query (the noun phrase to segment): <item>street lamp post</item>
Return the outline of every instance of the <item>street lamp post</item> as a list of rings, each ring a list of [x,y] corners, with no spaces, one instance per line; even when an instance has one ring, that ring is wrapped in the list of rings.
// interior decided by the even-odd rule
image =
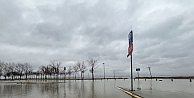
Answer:
[[[104,80],[105,78],[105,65],[104,64],[106,63],[103,63],[104,71]]]
[[[115,71],[113,71],[114,75],[114,80],[115,78]]]

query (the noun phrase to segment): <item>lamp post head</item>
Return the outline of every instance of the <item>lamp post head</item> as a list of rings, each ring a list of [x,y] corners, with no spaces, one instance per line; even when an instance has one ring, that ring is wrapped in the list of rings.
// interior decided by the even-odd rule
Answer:
[[[104,62],[103,64],[105,64]]]

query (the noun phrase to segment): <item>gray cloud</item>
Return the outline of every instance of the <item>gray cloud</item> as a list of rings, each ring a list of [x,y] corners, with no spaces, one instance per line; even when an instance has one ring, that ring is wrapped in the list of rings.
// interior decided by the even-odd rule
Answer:
[[[73,66],[75,61],[86,61],[90,56],[99,60],[99,66],[96,70],[96,75],[101,77],[102,69],[102,63],[105,62],[107,70],[107,74],[111,76],[114,70],[119,75],[129,76],[130,68],[129,58],[126,58],[128,45],[127,35],[131,29],[134,31],[134,41],[133,62],[134,68],[141,67],[141,75],[145,76],[149,75],[147,67],[150,66],[153,71],[153,75],[194,75],[192,66],[193,62],[194,54],[192,50],[194,47],[193,40],[194,42],[194,32],[193,28],[194,24],[193,11],[194,13],[193,1],[152,1],[135,1],[127,0],[121,1],[97,0],[89,1],[85,0],[81,1],[54,1],[50,0],[34,1],[29,1],[17,0],[13,1],[5,0],[0,0],[0,60],[8,62],[29,62],[37,70],[40,65],[48,64],[50,60],[54,60],[61,61],[63,66]]]

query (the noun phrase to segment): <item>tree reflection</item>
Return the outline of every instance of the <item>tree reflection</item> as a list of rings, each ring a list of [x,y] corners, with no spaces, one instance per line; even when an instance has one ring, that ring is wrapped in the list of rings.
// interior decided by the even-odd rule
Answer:
[[[94,85],[94,81],[91,82],[91,87],[90,94],[92,94],[87,97],[90,98],[95,98],[95,94],[94,90],[95,92],[94,88],[95,90]]]
[[[85,90],[84,87],[85,89],[84,85],[84,81],[81,81],[81,90],[82,98],[85,98]]]
[[[51,98],[58,98],[59,96],[59,84],[57,83],[53,83],[55,84],[39,84],[38,86],[40,89],[41,93],[47,95]]]
[[[70,92],[71,90],[71,80],[69,80],[68,83],[68,88]]]
[[[25,85],[21,84],[23,85],[3,85],[3,93],[5,97],[11,97],[20,95],[21,96],[26,96],[30,94],[32,90],[32,85]]]
[[[77,88],[75,88],[78,98],[86,98],[85,94],[86,95],[88,95],[84,93],[86,93],[85,90],[84,83],[86,82],[82,81],[78,83],[80,83],[80,85],[79,87],[76,82],[76,85],[78,86],[74,86]]]
[[[73,81],[73,83],[71,82],[68,83],[68,88],[70,93],[69,93],[72,98],[71,93],[73,93],[73,96],[77,98],[86,98],[87,96],[85,95],[88,95],[84,93],[88,93],[84,90],[86,90],[84,86],[84,81],[78,82],[80,81]],[[72,85],[73,85],[73,86],[72,87]]]

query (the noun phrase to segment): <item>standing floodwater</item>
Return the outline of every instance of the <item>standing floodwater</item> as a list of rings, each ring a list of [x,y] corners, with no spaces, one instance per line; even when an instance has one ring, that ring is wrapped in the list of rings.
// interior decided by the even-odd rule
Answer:
[[[7,83],[5,81],[1,81],[0,84],[0,98],[120,98],[118,97],[124,98],[128,98],[130,97],[126,94],[117,89],[116,86],[120,84],[128,84],[126,83],[130,81],[118,80],[108,80],[86,81],[88,80],[84,81],[66,80],[64,84],[64,81],[45,81],[48,82],[58,82],[60,83],[55,83],[45,84],[41,83],[37,84],[23,84],[11,83]],[[33,82],[44,82],[42,81],[30,81]],[[14,81],[8,81],[11,82],[16,82]],[[24,81],[19,81],[22,82],[26,82]]]
[[[61,80],[62,81],[31,81],[29,82],[34,82],[39,84],[17,84],[17,82],[26,82],[24,81],[0,81],[0,98],[131,98],[130,96],[123,92],[119,90],[116,86],[122,87],[128,89],[130,89],[130,80],[98,80],[94,81],[88,80],[81,81],[81,80],[77,81],[73,80],[66,80],[65,82]],[[173,98],[193,98],[194,94],[194,83],[189,81],[190,80],[177,80],[171,81],[170,79],[166,79],[166,80],[159,81],[153,80],[139,80],[141,81],[135,80],[134,83],[134,87],[135,91],[134,92],[144,97],[145,98],[168,98],[166,97]],[[45,82],[51,82],[53,83],[49,83],[45,84]],[[54,83],[54,82],[58,82],[59,83]]]

